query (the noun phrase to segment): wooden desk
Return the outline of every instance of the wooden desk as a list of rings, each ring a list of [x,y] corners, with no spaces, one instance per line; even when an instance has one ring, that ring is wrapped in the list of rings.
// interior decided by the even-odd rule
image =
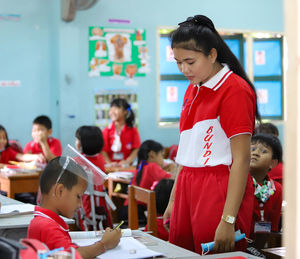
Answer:
[[[286,248],[284,247],[276,247],[272,248],[262,249],[263,254],[269,259],[275,259],[284,258],[286,254]]]
[[[19,173],[8,173],[0,172],[0,190],[3,191],[7,192],[7,197],[11,198],[15,198],[15,193],[32,192],[36,193],[38,192],[39,184],[39,177],[41,173],[41,172]]]

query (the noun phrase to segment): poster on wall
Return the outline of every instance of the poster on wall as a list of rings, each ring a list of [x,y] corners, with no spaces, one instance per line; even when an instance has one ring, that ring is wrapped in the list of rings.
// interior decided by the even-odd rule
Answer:
[[[106,126],[108,126],[111,121],[109,115],[110,104],[114,99],[119,98],[123,98],[127,100],[127,101],[130,105],[135,115],[135,126],[138,127],[138,109],[137,94],[133,91],[125,89],[114,89],[112,90],[95,90],[94,101],[95,99],[95,125],[99,127],[103,130]]]
[[[136,77],[145,75],[150,72],[149,65],[149,61],[148,48],[146,44],[146,31],[143,29],[127,29],[107,28],[96,26],[97,27],[89,27],[89,76],[92,77],[108,76],[114,79],[125,80],[125,85],[137,85]]]

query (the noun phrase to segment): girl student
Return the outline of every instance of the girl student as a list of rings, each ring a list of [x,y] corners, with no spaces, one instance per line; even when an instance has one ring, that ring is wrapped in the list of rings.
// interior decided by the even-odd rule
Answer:
[[[34,161],[42,163],[45,162],[43,156],[39,154],[24,154],[17,152],[12,148],[10,147],[9,142],[8,135],[6,130],[1,124],[0,126],[0,163],[3,164],[8,164],[10,160],[11,161],[20,161],[27,162]]]
[[[151,189],[151,187],[159,181],[165,178],[169,178],[173,177],[177,170],[177,166],[173,163],[164,166],[163,152],[164,150],[163,146],[159,143],[153,140],[147,140],[142,143],[138,152],[138,159],[137,170],[131,182],[132,185],[136,185],[146,189]],[[146,209],[145,205],[139,202],[138,207],[139,219],[142,219],[140,223],[144,223],[146,220],[144,216],[144,212]],[[128,209],[127,210],[128,200],[126,200],[123,207],[121,209],[119,215],[119,219],[127,219],[127,215]]]
[[[137,171],[135,175],[132,180],[131,184],[139,186],[150,190],[153,184],[157,181],[159,181],[164,178],[170,178],[176,173],[177,167],[174,163],[169,164],[164,167],[163,151],[164,151],[163,146],[159,143],[153,140],[147,140],[142,143],[138,152],[138,160]]]
[[[103,147],[104,143],[102,133],[98,127],[94,126],[80,126],[76,131],[75,135],[76,139],[75,143],[76,149],[80,151],[88,160],[105,172],[105,161],[103,155],[100,153]],[[105,187],[102,185],[98,186],[94,185],[94,190],[99,192],[103,194],[103,197],[95,196],[95,212],[98,219],[102,219],[97,221],[97,227],[105,229],[107,227],[112,227],[112,221],[110,211],[108,205],[105,200],[106,193],[105,192]],[[91,227],[91,206],[90,195],[84,194],[82,198],[83,207],[84,213],[79,213],[79,225],[82,230],[89,230]]]
[[[114,166],[122,166],[130,165],[135,159],[137,155],[138,149],[141,143],[139,134],[137,129],[134,125],[135,116],[133,111],[130,106],[125,99],[117,98],[112,101],[110,105],[109,115],[112,121],[110,125],[103,130],[104,143],[104,147],[102,153],[105,159],[105,162]]]
[[[247,245],[245,240],[235,243],[235,231],[239,230],[249,238],[251,223],[251,213],[253,206],[253,188],[249,174],[250,148],[250,142],[255,123],[255,116],[259,119],[256,102],[256,96],[254,88],[238,61],[215,29],[213,22],[204,15],[196,15],[179,24],[179,27],[170,34],[171,44],[179,70],[185,75],[190,82],[184,97],[180,121],[180,139],[176,161],[182,168],[177,175],[167,208],[164,214],[165,223],[170,219],[170,231],[169,242],[201,254],[201,244],[214,241],[214,252],[221,252],[230,251],[234,249],[245,249]]]

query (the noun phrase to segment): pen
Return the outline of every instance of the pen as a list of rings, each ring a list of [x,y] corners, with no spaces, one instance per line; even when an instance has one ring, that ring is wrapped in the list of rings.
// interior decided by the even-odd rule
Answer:
[[[119,229],[119,227],[124,223],[123,219],[113,230],[115,230]]]

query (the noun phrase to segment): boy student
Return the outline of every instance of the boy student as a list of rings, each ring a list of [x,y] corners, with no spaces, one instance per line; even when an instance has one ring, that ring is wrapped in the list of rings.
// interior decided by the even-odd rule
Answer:
[[[52,123],[49,117],[44,115],[42,115],[35,118],[33,122],[32,131],[32,136],[33,140],[26,144],[24,149],[24,153],[39,154],[43,154],[44,158],[45,158],[45,162],[48,162],[52,159],[62,154],[62,149],[60,141],[58,139],[51,137],[52,131]]]
[[[277,137],[269,134],[257,134],[252,137],[251,142],[251,150],[250,173],[252,176],[255,190],[254,194],[256,198],[254,202],[254,206],[252,231],[252,235],[256,232],[265,232],[278,231],[278,228],[281,214],[282,198],[282,189],[281,184],[273,180],[268,176],[268,172],[278,164],[282,157],[282,148],[280,142]]]
[[[82,197],[88,185],[87,181],[88,177],[86,173],[81,166],[76,163],[72,158],[67,157],[56,157],[48,163],[41,176],[40,181],[40,185],[42,196],[41,206],[35,206],[34,218],[30,223],[28,230],[27,237],[37,239],[46,244],[50,250],[62,247],[66,249],[73,247],[78,251],[83,258],[93,258],[118,245],[121,237],[121,231],[118,229],[112,230],[107,228],[101,239],[92,245],[79,247],[71,241],[68,226],[59,215],[69,218],[73,218],[75,211],[82,206]]]

